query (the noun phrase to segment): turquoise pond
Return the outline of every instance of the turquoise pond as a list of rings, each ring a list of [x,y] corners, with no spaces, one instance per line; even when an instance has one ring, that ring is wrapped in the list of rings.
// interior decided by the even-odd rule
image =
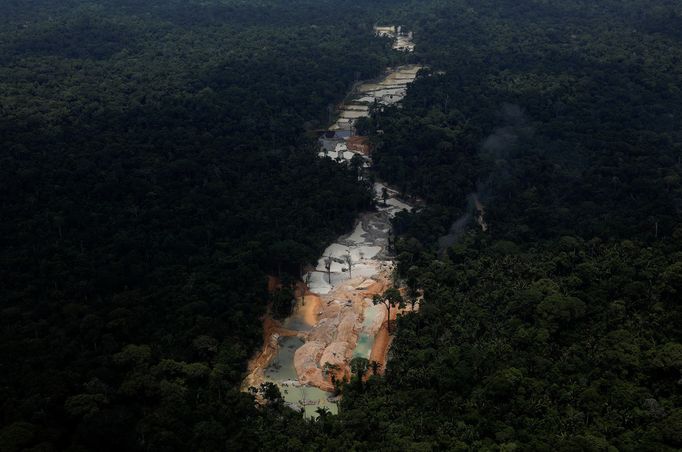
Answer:
[[[373,329],[384,309],[382,305],[372,305],[365,308],[364,313],[364,318],[361,331],[355,348],[353,353],[353,357],[361,357],[369,359],[375,339],[375,332]]]
[[[279,338],[279,350],[277,355],[265,370],[265,380],[277,384],[287,405],[298,410],[303,410],[305,416],[309,418],[317,418],[316,409],[325,407],[333,414],[339,413],[337,403],[328,400],[333,394],[314,387],[298,384],[297,375],[294,365],[294,357],[297,349],[304,344],[303,340],[295,336]]]

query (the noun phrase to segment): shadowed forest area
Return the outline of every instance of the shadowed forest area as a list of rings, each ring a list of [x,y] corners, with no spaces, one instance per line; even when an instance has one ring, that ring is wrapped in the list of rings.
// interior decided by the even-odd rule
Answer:
[[[232,450],[238,447],[244,412],[255,414],[250,398],[237,391],[247,360],[261,339],[260,316],[266,311],[266,274],[298,276],[300,265],[314,260],[328,242],[351,226],[357,211],[370,207],[369,190],[357,184],[354,171],[316,157],[317,149],[306,133],[327,124],[328,106],[343,97],[358,74],[372,78],[390,63],[389,43],[373,38],[371,21],[362,18],[363,9],[349,4],[341,12],[329,2],[275,2],[152,2],[96,2],[28,2],[3,19],[0,49],[0,154],[2,311],[2,378],[3,450],[43,444],[60,449],[71,445],[94,449],[140,449],[189,448],[197,437],[233,439]],[[333,24],[327,17],[336,10]]]
[[[680,294],[682,290],[682,131],[682,8],[674,1],[499,0],[347,0],[63,1],[34,0],[0,5],[0,408],[0,450],[471,450],[662,451],[682,448],[682,359]],[[332,109],[358,80],[378,77],[386,67],[406,62],[426,65],[399,106],[378,108],[357,123],[357,132],[370,138],[376,176],[427,204],[421,211],[399,213],[395,221],[398,275],[409,299],[421,294],[418,311],[399,316],[385,374],[353,379],[345,386],[338,416],[323,411],[312,421],[285,407],[277,391],[268,392],[263,408],[239,388],[248,360],[262,343],[261,319],[268,305],[267,275],[277,275],[288,288],[334,238],[351,229],[358,213],[372,208],[370,185],[357,182],[357,170],[318,156],[315,131],[328,127]],[[391,51],[391,41],[375,37],[371,27],[378,23],[401,23],[414,32],[415,53],[406,55]],[[475,220],[483,214],[486,232]]]
[[[682,43],[675,29],[682,11],[671,3],[615,2],[439,2],[413,16],[418,56],[430,64],[430,75],[415,82],[401,108],[378,112],[362,126],[376,142],[375,167],[383,179],[426,199],[430,206],[417,215],[405,215],[397,222],[400,271],[408,286],[425,291],[420,313],[401,317],[386,377],[351,399],[344,416],[366,414],[381,427],[366,431],[377,449],[388,437],[395,449],[554,450],[673,450],[682,446],[680,396],[682,362],[680,294],[682,245],[680,162],[682,136],[679,129]],[[486,233],[477,225],[473,194],[484,204]]]

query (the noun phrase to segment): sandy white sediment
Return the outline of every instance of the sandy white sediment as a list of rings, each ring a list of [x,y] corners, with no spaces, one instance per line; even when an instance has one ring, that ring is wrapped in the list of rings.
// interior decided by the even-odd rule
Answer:
[[[353,356],[369,357],[375,337],[385,320],[385,313],[382,307],[371,304],[372,295],[383,292],[392,282],[393,260],[388,246],[391,229],[391,218],[399,211],[412,209],[411,205],[400,197],[397,191],[377,182],[374,188],[378,210],[361,214],[353,230],[328,246],[313,269],[302,276],[310,295],[297,300],[293,315],[283,323],[288,329],[274,327],[263,350],[250,364],[250,373],[244,381],[245,390],[268,380],[278,385],[288,406],[305,412],[307,416],[313,417],[315,408],[325,407],[336,413],[336,406],[330,392],[333,388],[332,375],[339,380],[350,375],[349,363]],[[368,104],[377,103],[387,105],[400,101],[406,94],[408,85],[414,81],[421,66],[409,65],[393,69],[379,82],[361,84],[350,101],[341,108],[340,118],[329,130],[351,130],[354,121],[369,114]],[[324,140],[324,151],[317,155],[347,163],[357,154],[370,163],[369,157],[348,149],[346,133],[337,138]],[[403,47],[411,45],[411,37],[399,35],[395,42]],[[383,199],[384,187],[388,196],[384,205]],[[350,256],[351,268],[348,263],[346,256]]]

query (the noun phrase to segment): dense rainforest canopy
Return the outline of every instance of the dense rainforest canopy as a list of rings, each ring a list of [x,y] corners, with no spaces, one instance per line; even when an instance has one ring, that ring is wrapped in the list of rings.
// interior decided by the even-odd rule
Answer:
[[[0,450],[671,450],[682,448],[682,314],[679,301],[682,290],[682,130],[682,7],[666,0],[548,0],[216,1],[34,0],[0,4],[0,367]],[[246,362],[262,341],[260,319],[267,306],[266,274],[293,281],[332,239],[350,228],[358,211],[371,208],[371,194],[350,169],[317,156],[313,132],[326,126],[332,108],[357,80],[375,77],[387,66],[407,61],[428,64],[400,107],[377,110],[357,128],[373,142],[376,175],[406,193],[424,198],[427,208],[396,218],[398,274],[409,294],[424,293],[419,312],[400,317],[386,374],[346,385],[339,415],[308,421],[282,405],[275,393],[267,407],[256,408],[251,396],[238,391]],[[416,54],[402,57],[371,32],[374,22],[402,23],[415,32]],[[487,230],[479,228],[475,198],[482,203]]]
[[[362,16],[363,9],[349,4],[341,11],[329,2],[283,4],[279,2],[235,2],[196,4],[181,2],[102,2],[4,4],[0,44],[0,149],[2,316],[2,366],[0,390],[6,449],[30,444],[125,449],[187,446],[202,429],[218,428],[220,435],[235,435],[242,402],[250,410],[249,398],[236,393],[246,361],[261,339],[260,316],[266,311],[266,274],[299,275],[299,266],[314,260],[329,241],[351,226],[357,211],[370,207],[370,195],[350,170],[318,157],[308,132],[327,124],[329,106],[343,97],[357,77],[374,77],[390,62],[389,43],[372,37],[372,22]]]

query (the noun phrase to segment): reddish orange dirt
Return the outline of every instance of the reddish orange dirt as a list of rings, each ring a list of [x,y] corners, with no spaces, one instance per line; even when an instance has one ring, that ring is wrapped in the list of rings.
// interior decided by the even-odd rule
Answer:
[[[280,322],[272,318],[270,312],[270,308],[268,305],[268,310],[262,318],[263,332],[263,348],[248,362],[248,370],[249,374],[242,384],[242,389],[247,389],[251,386],[257,387],[263,380],[263,371],[278,352],[278,343],[272,340],[273,334],[277,333],[280,336],[296,336],[298,332],[283,328]],[[279,288],[281,288],[281,281],[276,277],[269,274],[267,285],[268,292],[272,293]]]
[[[299,305],[299,312],[307,324],[311,326],[317,325],[320,319],[338,315],[338,308],[323,301],[328,298],[353,300],[353,309],[358,310],[363,304],[362,300],[384,292],[391,284],[390,271],[383,269],[373,283],[362,290],[356,289],[358,283],[347,286],[339,286],[331,298],[327,295],[322,297],[310,291],[303,282],[297,282],[295,289],[295,295],[299,301],[303,297],[303,303]],[[272,319],[268,313],[263,319],[263,347],[250,361],[248,367],[248,375],[244,380],[242,388],[246,390],[251,386],[258,387],[264,380],[264,370],[278,353],[279,344],[276,337],[287,336],[301,336],[300,332],[285,329],[279,321]],[[388,360],[388,352],[393,338],[389,333],[388,322],[384,321],[376,334],[370,354],[370,360],[379,362],[382,366],[378,373],[383,374]],[[356,346],[357,334],[357,332],[347,339],[348,345],[348,355],[343,363],[337,363],[339,369],[335,372],[335,377],[340,380],[350,378],[350,355]],[[329,374],[316,375],[319,371],[309,375],[305,375],[301,381],[331,392],[334,388]],[[268,282],[268,290],[275,290],[281,285],[276,277],[269,277]],[[391,321],[394,322],[398,314],[405,310],[391,309]],[[298,374],[302,376],[302,371],[297,367]],[[324,330],[319,330],[324,334]],[[320,359],[319,355],[316,360]]]
[[[375,338],[370,355],[370,361],[376,361],[380,363],[381,367],[378,374],[383,374],[385,370],[388,360],[388,354],[394,336],[389,333],[388,322],[385,321],[375,336]],[[391,309],[391,322],[395,331],[395,324],[398,314],[406,313],[411,311],[411,308],[407,308],[403,309]]]
[[[281,283],[278,277],[269,274],[268,279],[267,289],[270,294],[271,294],[281,287]]]
[[[361,136],[352,136],[347,139],[347,146],[350,151],[355,151],[367,156],[371,155],[371,151],[368,138]]]
[[[302,310],[305,322],[312,327],[317,323],[317,319],[321,304],[321,299],[318,295],[311,292],[303,282],[300,281],[296,283],[295,295],[299,300],[303,295],[304,301],[300,309]]]
[[[375,337],[375,338],[370,355],[370,362],[375,361],[381,364],[381,368],[379,370],[379,374],[383,374],[387,363],[388,353],[392,340],[392,336],[388,332],[388,323],[384,322]]]
[[[260,352],[249,361],[248,366],[248,370],[249,374],[242,384],[242,389],[247,389],[252,386],[257,387],[262,383],[264,370],[273,358],[278,353],[278,342],[272,340],[272,335],[276,333],[282,336],[296,336],[297,332],[283,328],[279,322],[271,318],[268,312],[262,319],[263,325],[263,338],[264,344]]]

